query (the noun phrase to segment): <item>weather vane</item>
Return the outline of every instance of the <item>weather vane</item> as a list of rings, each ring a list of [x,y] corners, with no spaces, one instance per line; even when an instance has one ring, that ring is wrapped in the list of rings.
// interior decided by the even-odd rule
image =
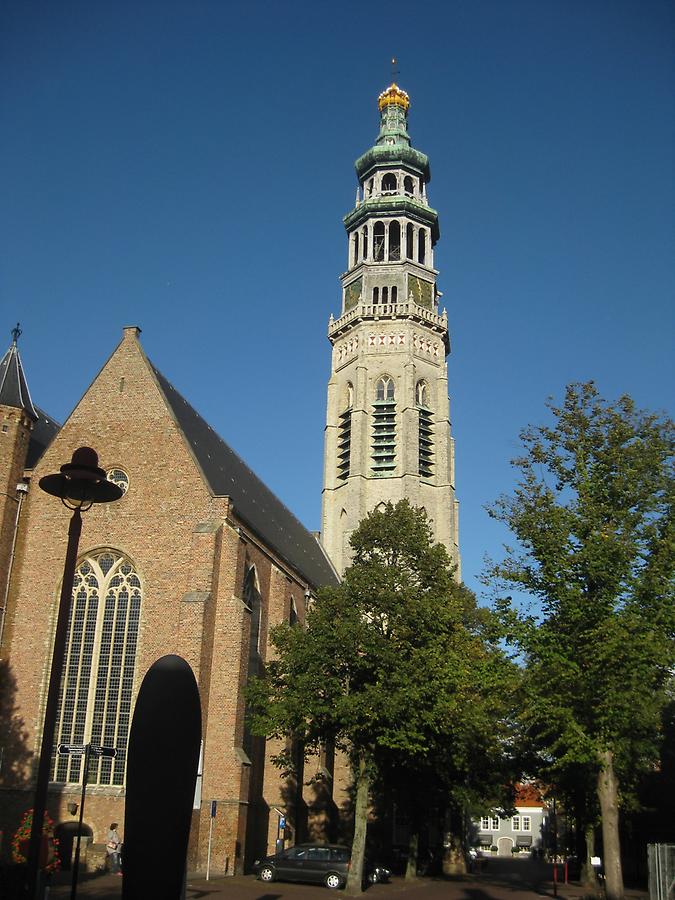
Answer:
[[[395,83],[396,79],[396,76],[400,74],[398,67],[397,69],[398,61],[396,57],[392,57],[391,61],[392,71],[392,79]]]
[[[11,332],[13,338],[13,342],[16,346],[18,339],[22,332],[20,328],[20,324],[17,322],[16,326]]]

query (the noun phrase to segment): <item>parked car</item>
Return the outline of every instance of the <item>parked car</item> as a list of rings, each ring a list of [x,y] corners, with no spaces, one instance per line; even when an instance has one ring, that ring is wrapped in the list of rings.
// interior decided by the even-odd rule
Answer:
[[[254,868],[259,880],[267,883],[277,880],[325,884],[330,889],[341,889],[346,883],[350,865],[351,851],[349,847],[335,844],[306,843],[297,845],[255,861]],[[390,873],[385,867],[366,865],[365,878],[371,883],[388,880]]]

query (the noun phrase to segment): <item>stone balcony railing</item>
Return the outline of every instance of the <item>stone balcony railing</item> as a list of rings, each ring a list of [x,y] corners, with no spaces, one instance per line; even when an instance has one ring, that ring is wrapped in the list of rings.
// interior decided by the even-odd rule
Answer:
[[[328,337],[332,341],[352,325],[360,321],[405,318],[426,323],[436,331],[447,335],[448,325],[447,314],[445,310],[440,315],[411,301],[403,303],[397,303],[369,304],[359,303],[339,318],[335,320],[331,314],[328,329]]]

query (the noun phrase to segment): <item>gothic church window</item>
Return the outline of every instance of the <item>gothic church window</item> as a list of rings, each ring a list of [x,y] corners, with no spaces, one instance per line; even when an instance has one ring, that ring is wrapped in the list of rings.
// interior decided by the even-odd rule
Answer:
[[[367,227],[362,228],[362,254],[364,261],[368,255],[368,234]]]
[[[125,556],[112,550],[104,550],[90,555],[79,564],[75,574],[64,663],[64,678],[58,705],[55,743],[91,744],[116,747],[118,753],[114,759],[94,758],[90,760],[88,779],[91,784],[122,785],[124,781],[131,714],[131,705],[142,594],[141,582],[133,565]],[[81,782],[83,758],[75,755],[52,758],[51,779],[58,782]]]
[[[379,290],[378,286],[373,288],[372,296],[372,300],[374,305],[378,304],[379,302]]]
[[[412,260],[414,259],[414,229],[413,225],[409,223],[406,227],[406,258]]]
[[[372,443],[371,451],[372,471],[376,477],[386,477],[392,475],[396,466],[396,410],[394,381],[389,375],[383,375],[377,381],[375,387],[375,397],[373,407]]]
[[[405,176],[404,181],[404,193],[409,196],[413,196],[414,190],[413,179],[409,176]]]

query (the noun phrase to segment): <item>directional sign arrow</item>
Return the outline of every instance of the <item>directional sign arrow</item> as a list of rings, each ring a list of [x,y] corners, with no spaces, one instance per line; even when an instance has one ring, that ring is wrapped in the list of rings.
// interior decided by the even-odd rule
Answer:
[[[113,747],[107,746],[94,746],[92,745],[90,749],[91,754],[95,756],[100,756],[108,758],[115,758],[117,754],[117,749]]]
[[[58,744],[58,755],[83,755],[86,751],[86,745],[66,744]]]

